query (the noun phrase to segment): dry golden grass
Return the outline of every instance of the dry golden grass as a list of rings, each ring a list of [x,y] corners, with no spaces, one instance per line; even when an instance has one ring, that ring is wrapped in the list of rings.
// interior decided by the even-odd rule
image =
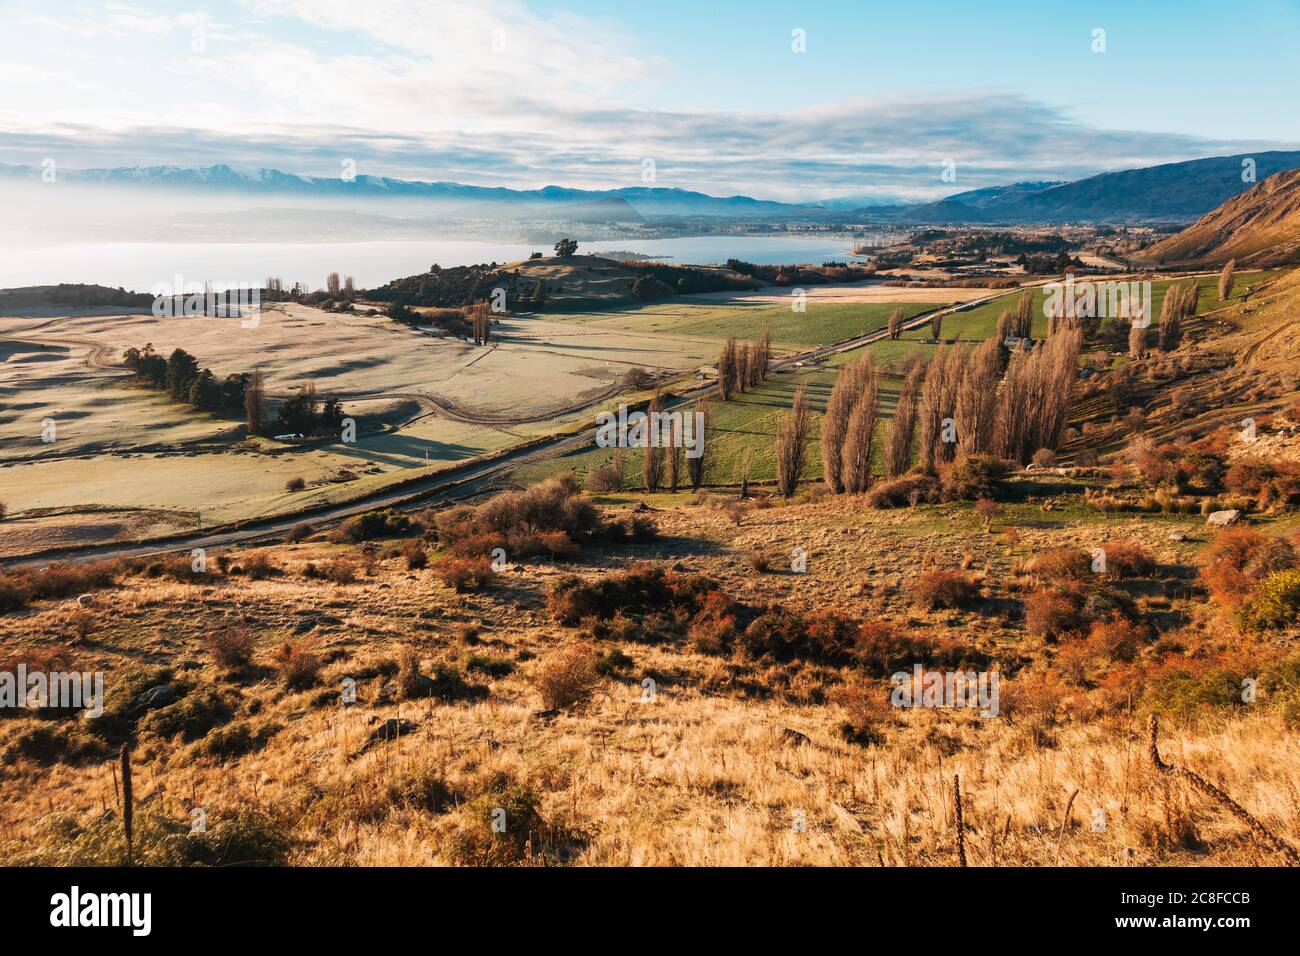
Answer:
[[[66,648],[80,669],[101,668],[109,686],[133,665],[166,665],[180,679],[236,698],[235,720],[268,733],[265,746],[225,756],[142,732],[133,755],[137,813],[187,821],[194,805],[216,816],[251,807],[294,838],[286,860],[307,865],[418,865],[466,863],[502,846],[481,835],[484,814],[500,804],[537,806],[527,834],[494,862],[600,865],[957,865],[953,777],[961,777],[964,852],[970,866],[1221,864],[1274,865],[1284,862],[1236,817],[1151,766],[1142,708],[1099,704],[1082,686],[1031,680],[1065,651],[1027,635],[1012,617],[975,611],[918,611],[908,604],[904,583],[928,565],[972,564],[987,590],[1008,601],[1028,585],[1011,572],[1014,563],[1047,548],[1123,538],[1144,543],[1162,565],[1192,565],[1201,540],[1170,544],[1170,527],[1198,528],[1198,518],[1093,517],[1032,523],[1022,505],[1004,517],[1022,531],[1014,544],[998,543],[970,506],[868,513],[851,497],[750,510],[739,527],[720,509],[682,506],[656,514],[663,535],[656,543],[590,552],[576,570],[593,575],[638,558],[659,559],[711,575],[740,600],[842,612],[954,638],[1026,667],[1002,686],[1005,716],[984,721],[968,711],[889,711],[878,719],[879,743],[851,743],[842,732],[859,692],[887,695],[889,686],[852,670],[698,654],[686,645],[596,642],[596,651],[622,650],[632,661],[604,668],[586,705],[549,714],[536,683],[546,664],[591,639],[582,629],[559,627],[544,612],[545,587],[573,566],[520,565],[501,572],[489,591],[457,595],[429,569],[408,570],[398,542],[359,562],[354,584],[306,578],[301,569],[359,551],[319,541],[276,547],[271,562],[286,573],[259,581],[220,575],[196,585],[137,576],[97,595],[94,627],[85,634],[63,601],[0,617],[0,640],[11,649]],[[1263,704],[1165,725],[1160,745],[1163,758],[1214,783],[1280,839],[1300,844],[1300,739],[1277,708]],[[0,765],[0,858],[19,863],[50,843],[48,823],[63,813],[84,825],[120,806],[109,753],[101,759],[46,765],[24,757]],[[315,655],[324,667],[317,687],[288,690],[270,664],[286,641]],[[205,640],[232,627],[259,635],[251,666],[232,672],[213,663]],[[1153,593],[1150,613],[1195,613],[1194,601]],[[0,754],[36,720],[0,719]],[[781,559],[796,545],[808,549],[808,574],[789,574]],[[404,658],[408,684],[413,663],[432,682],[407,691],[394,679]],[[748,559],[756,547],[775,556],[770,574],[756,574]],[[341,706],[341,682],[356,677],[358,703]],[[388,740],[367,743],[386,720],[402,722]],[[1186,627],[1211,642],[1212,624]],[[137,822],[137,853],[149,847]]]

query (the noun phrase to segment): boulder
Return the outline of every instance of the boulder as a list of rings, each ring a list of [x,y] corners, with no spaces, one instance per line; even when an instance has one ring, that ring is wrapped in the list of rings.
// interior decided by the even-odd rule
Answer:
[[[161,684],[145,690],[132,701],[131,709],[133,713],[140,714],[172,704],[178,699],[177,688],[171,684]]]
[[[1240,518],[1240,511],[1235,509],[1213,512],[1207,517],[1206,524],[1210,526],[1219,527],[1227,527],[1236,524]]]

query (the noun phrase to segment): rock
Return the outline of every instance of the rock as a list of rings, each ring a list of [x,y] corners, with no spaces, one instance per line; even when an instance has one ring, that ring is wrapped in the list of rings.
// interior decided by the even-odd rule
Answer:
[[[1236,524],[1240,518],[1240,511],[1235,509],[1221,511],[1215,512],[1209,515],[1206,520],[1206,525],[1217,527],[1226,527]]]
[[[76,598],[78,606],[85,608],[91,608],[96,606],[96,600],[94,596],[90,594],[82,594]]]
[[[796,730],[786,727],[782,727],[777,730],[784,740],[786,742],[793,745],[805,745],[811,743],[811,739],[806,735]]]
[[[362,749],[367,749],[377,743],[382,742],[391,742],[402,736],[407,736],[415,730],[415,724],[405,719],[391,718],[379,725],[368,737]]]
[[[1176,542],[1183,542],[1188,540],[1188,536],[1182,532],[1174,532],[1169,534],[1168,540]]]
[[[175,686],[170,684],[164,684],[147,689],[136,697],[133,701],[131,707],[132,712],[139,714],[174,703],[178,696]]]

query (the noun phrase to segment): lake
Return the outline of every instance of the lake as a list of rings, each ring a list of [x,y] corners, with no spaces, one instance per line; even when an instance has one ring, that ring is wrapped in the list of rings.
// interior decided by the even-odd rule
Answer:
[[[288,287],[300,280],[312,288],[323,288],[329,271],[352,275],[358,288],[375,287],[395,278],[425,272],[434,262],[444,267],[522,260],[534,251],[552,252],[538,245],[456,240],[448,241],[379,241],[328,243],[92,243],[42,247],[0,246],[0,288],[65,283],[93,283],[147,293],[159,282],[174,283],[177,273],[187,282],[260,283],[268,276],[281,276]],[[726,236],[645,240],[603,240],[581,244],[579,252],[632,252],[680,263],[721,263],[732,257],[759,264],[814,263],[851,258],[853,240]]]

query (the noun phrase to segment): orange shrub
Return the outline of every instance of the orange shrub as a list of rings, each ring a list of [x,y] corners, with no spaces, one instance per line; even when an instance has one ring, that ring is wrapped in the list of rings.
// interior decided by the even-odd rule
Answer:
[[[1088,554],[1076,548],[1064,547],[1049,550],[1038,555],[1030,562],[1029,570],[1035,575],[1048,581],[1062,582],[1085,579],[1092,574],[1092,563]]]
[[[486,557],[474,558],[445,558],[434,565],[434,571],[442,582],[458,592],[480,590],[490,586],[495,576],[491,563]]]
[[[1202,555],[1200,575],[1212,598],[1222,607],[1229,610],[1234,609],[1250,596],[1258,582],[1270,574],[1296,566],[1297,556],[1291,544],[1283,539],[1270,537],[1249,528],[1229,528],[1218,533]]]
[[[590,700],[600,682],[598,667],[598,656],[592,646],[587,644],[576,644],[550,654],[541,662],[533,676],[533,683],[541,695],[547,710],[559,710],[583,704]]]
[[[1156,562],[1149,552],[1136,542],[1128,541],[1107,542],[1103,547],[1107,572],[1121,578],[1149,576],[1156,570]]]
[[[932,569],[922,573],[908,585],[908,592],[914,604],[927,609],[956,608],[968,605],[978,597],[978,588],[969,576],[961,572],[938,569]]]

